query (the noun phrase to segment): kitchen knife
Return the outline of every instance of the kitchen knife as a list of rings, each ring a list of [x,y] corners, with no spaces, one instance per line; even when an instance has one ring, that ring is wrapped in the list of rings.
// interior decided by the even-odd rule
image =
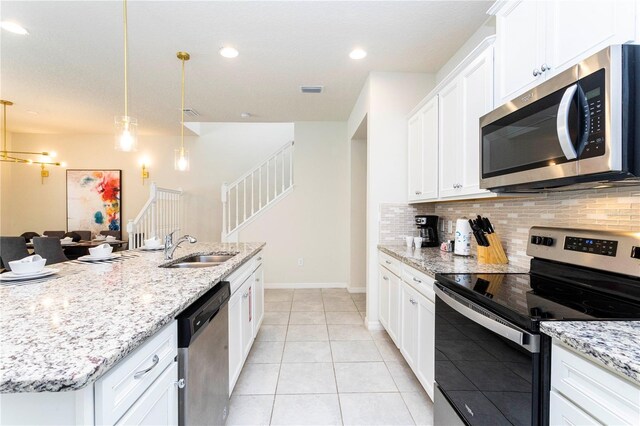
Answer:
[[[492,224],[488,218],[485,218],[485,220],[489,228],[491,233],[495,233],[495,229]]]
[[[488,218],[484,217],[482,219],[484,226],[484,230],[488,233],[490,234],[494,232],[490,222]]]

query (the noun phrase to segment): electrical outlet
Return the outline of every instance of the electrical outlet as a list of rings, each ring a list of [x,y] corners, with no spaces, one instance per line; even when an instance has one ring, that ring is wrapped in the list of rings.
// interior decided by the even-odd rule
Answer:
[[[299,265],[297,266],[304,266],[304,258],[298,258],[297,264]]]
[[[448,220],[447,225],[448,232],[450,235],[453,231],[452,220]]]

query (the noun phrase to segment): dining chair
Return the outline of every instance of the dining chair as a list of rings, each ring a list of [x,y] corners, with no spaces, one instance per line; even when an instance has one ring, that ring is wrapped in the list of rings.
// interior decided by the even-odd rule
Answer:
[[[68,232],[64,234],[64,238],[68,238],[66,237],[72,238],[72,241],[75,242],[79,242],[81,239],[81,235],[74,231],[72,232]]]
[[[121,231],[104,230],[99,232],[102,235],[108,236],[112,236],[119,240],[121,239]]]
[[[64,238],[65,232],[66,231],[44,231],[43,234],[44,236],[51,237],[55,237],[59,239],[60,239]]]
[[[40,237],[35,237],[33,240],[35,253],[47,259],[46,264],[47,265],[63,262],[70,260],[65,255],[59,238]]]
[[[36,233],[38,232],[34,232],[28,231],[30,232],[23,232],[25,233],[21,234],[21,237],[23,237],[27,243],[33,238],[36,237],[40,237],[40,234]]]
[[[82,241],[91,241],[92,239],[92,235],[91,231],[85,230],[77,230],[73,231],[70,231],[79,235],[80,235]]]
[[[21,236],[16,237],[0,236],[0,260],[5,269],[10,270],[9,262],[27,257],[29,254],[25,239]]]

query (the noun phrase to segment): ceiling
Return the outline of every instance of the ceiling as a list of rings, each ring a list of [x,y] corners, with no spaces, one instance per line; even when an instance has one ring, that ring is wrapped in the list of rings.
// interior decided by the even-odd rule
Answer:
[[[138,119],[140,134],[173,134],[179,132],[180,110],[180,62],[176,57],[176,51],[187,50],[192,58],[186,65],[186,106],[196,110],[202,115],[190,121],[256,121],[272,122],[346,120],[370,71],[427,72],[435,73],[487,18],[486,12],[491,1],[304,1],[284,2],[258,1],[128,1],[130,114]],[[123,92],[122,1],[6,1],[2,0],[1,20],[13,20],[23,25],[31,34],[22,37],[2,30],[0,35],[1,63],[0,97],[16,103],[8,111],[8,130],[12,132],[56,133],[109,133],[113,131],[113,117],[124,113]],[[236,59],[224,59],[217,52],[222,45],[232,45],[241,52]],[[320,84],[326,86],[323,94],[300,94],[300,84]],[[369,53],[364,60],[354,61],[347,56],[354,47],[361,47]],[[240,118],[242,111],[254,116],[248,120]]]

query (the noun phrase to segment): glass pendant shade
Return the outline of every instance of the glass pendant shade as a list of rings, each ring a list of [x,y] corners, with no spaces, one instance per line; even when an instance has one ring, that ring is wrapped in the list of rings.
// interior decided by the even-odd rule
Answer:
[[[127,152],[136,151],[138,143],[137,136],[137,119],[129,116],[117,116],[115,119],[115,149],[120,151]]]
[[[175,170],[180,171],[189,171],[189,151],[182,148],[175,150],[174,162],[174,166]]]

